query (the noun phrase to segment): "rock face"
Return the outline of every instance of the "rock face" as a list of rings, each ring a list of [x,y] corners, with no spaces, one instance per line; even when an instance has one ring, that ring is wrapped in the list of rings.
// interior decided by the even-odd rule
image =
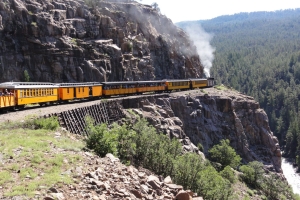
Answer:
[[[31,81],[69,82],[92,81],[148,80],[170,78],[203,77],[203,68],[195,47],[184,32],[178,28],[167,18],[149,6],[140,4],[134,1],[125,0],[113,1],[51,0],[1,0],[0,5],[0,82],[9,81],[25,81],[24,70],[28,72]],[[84,2],[91,2],[90,7]]]
[[[150,123],[160,131],[168,135],[172,138],[175,137],[180,139],[186,151],[191,151],[198,152],[197,144],[201,143],[204,148],[204,154],[207,155],[208,151],[213,145],[218,144],[221,139],[229,139],[231,145],[243,159],[245,163],[256,160],[263,162],[266,168],[271,171],[282,172],[281,167],[281,153],[278,141],[269,128],[268,118],[264,110],[260,109],[258,103],[251,97],[228,90],[226,92],[211,88],[210,89],[198,90],[171,94],[171,97],[163,96],[132,100],[128,99],[122,101],[126,108],[139,108],[133,110],[138,114],[147,118]]]
[[[201,197],[195,197],[197,196],[189,190],[185,191],[182,186],[164,180],[171,180],[170,177],[164,178],[156,175],[145,169],[141,168],[137,169],[132,166],[126,166],[121,163],[118,158],[116,158],[111,154],[107,154],[105,158],[100,158],[88,152],[84,155],[88,161],[89,159],[88,165],[84,167],[80,166],[73,170],[75,174],[76,185],[67,185],[57,188],[49,188],[48,195],[42,199],[96,199],[100,200],[113,199],[129,199],[133,200],[138,199],[152,200],[157,199],[176,199],[181,200],[204,199]],[[35,196],[39,198],[42,196]]]

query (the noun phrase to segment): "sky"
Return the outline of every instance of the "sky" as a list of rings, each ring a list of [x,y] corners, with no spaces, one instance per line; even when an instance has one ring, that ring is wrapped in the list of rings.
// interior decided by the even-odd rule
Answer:
[[[162,13],[172,20],[173,23],[184,21],[188,21],[210,19],[223,15],[230,15],[242,12],[267,11],[271,11],[288,9],[295,8],[300,8],[300,0],[278,0],[280,1],[272,0],[251,0],[246,1],[240,0],[185,0],[180,1],[178,0],[143,0],[141,1],[137,0],[139,3],[151,5],[154,1],[157,3]]]

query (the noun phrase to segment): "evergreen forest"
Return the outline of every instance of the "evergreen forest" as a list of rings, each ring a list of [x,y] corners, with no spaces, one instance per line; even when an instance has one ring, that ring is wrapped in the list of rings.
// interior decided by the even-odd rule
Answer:
[[[241,13],[233,15],[221,16],[210,20],[185,22],[181,22],[176,25],[184,29],[190,26],[201,26],[204,30],[212,35],[211,45],[215,48],[213,66],[211,69],[211,76],[215,78],[217,84],[223,84],[255,98],[266,112],[269,118],[270,127],[274,134],[278,139],[285,157],[295,158],[296,163],[300,166],[300,58],[300,9],[290,9],[271,12],[263,12]]]

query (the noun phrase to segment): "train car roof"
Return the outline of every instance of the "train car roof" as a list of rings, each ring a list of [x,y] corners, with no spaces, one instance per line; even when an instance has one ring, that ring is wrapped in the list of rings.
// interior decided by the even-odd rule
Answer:
[[[207,78],[190,78],[189,80],[193,81],[202,80],[207,80]]]
[[[57,85],[60,87],[80,87],[99,85],[103,85],[99,82],[85,82],[81,83],[58,83]]]
[[[175,80],[171,79],[167,79],[163,81],[168,82],[177,82],[190,81],[189,79],[180,79],[182,80],[178,79],[180,80],[173,79]]]
[[[0,88],[11,89],[27,89],[44,88],[58,88],[58,87],[55,83],[45,82],[5,82],[0,84]]]
[[[137,81],[137,83],[161,83],[166,81],[160,80],[154,80],[152,81]]]
[[[128,84],[126,85],[130,84],[132,85],[133,84],[137,84],[137,82],[133,81],[122,81],[118,82],[100,82],[104,85],[121,85],[125,84],[123,85]]]

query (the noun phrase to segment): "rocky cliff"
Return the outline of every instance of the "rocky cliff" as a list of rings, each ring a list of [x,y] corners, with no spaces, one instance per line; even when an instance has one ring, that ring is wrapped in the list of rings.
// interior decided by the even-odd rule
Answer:
[[[174,25],[171,20],[162,15],[150,6],[145,5],[129,0],[110,1],[78,0],[1,0],[0,5],[0,81],[25,81],[24,73],[26,69],[31,81],[70,82],[91,81],[151,80],[156,79],[170,78],[203,77],[203,67],[195,47],[186,34]]]
[[[148,97],[135,99],[123,99],[123,105],[127,108],[133,108],[136,113],[148,119],[148,121],[160,131],[168,135],[172,138],[175,137],[180,139],[186,151],[190,151],[199,152],[196,146],[200,143],[204,148],[204,154],[207,155],[209,150],[213,145],[218,144],[221,139],[229,139],[231,145],[243,159],[244,164],[256,160],[264,163],[266,169],[271,171],[282,172],[281,167],[281,153],[278,141],[269,128],[268,118],[264,110],[260,109],[258,103],[251,97],[229,90],[224,91],[211,88],[210,89],[189,91],[177,93],[173,93],[169,96]]]

